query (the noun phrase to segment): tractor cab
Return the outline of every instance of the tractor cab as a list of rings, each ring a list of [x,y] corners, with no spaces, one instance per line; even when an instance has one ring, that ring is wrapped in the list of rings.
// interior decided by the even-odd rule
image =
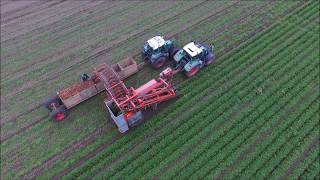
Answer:
[[[201,68],[210,64],[215,60],[214,56],[213,47],[205,45],[195,42],[191,42],[186,45],[174,55],[173,59],[175,64],[176,64],[176,69],[180,69],[180,70],[184,71],[187,76],[190,77],[196,74]]]
[[[173,53],[174,47],[173,42],[170,40],[166,40],[161,36],[156,36],[146,41],[143,48],[143,56],[145,60],[149,63],[155,68],[157,69],[163,66],[166,61],[170,58],[172,53]]]

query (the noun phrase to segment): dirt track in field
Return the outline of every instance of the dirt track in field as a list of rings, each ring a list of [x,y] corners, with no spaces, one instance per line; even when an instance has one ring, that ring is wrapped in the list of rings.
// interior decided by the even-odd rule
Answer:
[[[65,72],[73,68],[82,64],[80,63],[84,63],[91,59],[94,59],[114,49],[127,41],[128,38],[133,38],[137,37],[141,35],[145,32],[151,30],[151,29],[159,26],[164,24],[173,19],[183,14],[188,11],[197,7],[204,4],[204,2],[200,3],[195,6],[191,7],[176,15],[160,22],[153,26],[138,32],[132,35],[126,36],[128,37],[123,38],[123,40],[119,41],[109,48],[99,51],[95,54],[94,55],[75,64],[71,67],[67,68],[67,70],[63,70],[63,72]],[[216,12],[213,14],[198,21],[190,26],[188,26],[185,28],[173,34],[169,35],[169,37],[173,37],[185,31],[190,29],[205,20],[211,17],[213,17],[224,11],[231,7],[231,5],[220,11]],[[37,109],[41,107],[41,104],[39,104],[34,107],[31,108],[25,112],[22,113],[8,120],[3,120],[2,119],[1,124],[11,121],[20,117]],[[52,80],[58,77],[62,72],[58,73],[57,73],[53,76],[51,76],[50,80]],[[32,85],[20,90],[20,91],[25,90],[34,86],[38,83],[36,82],[32,84]],[[139,53],[132,55],[135,56],[139,55]],[[15,94],[18,91],[14,91]]]
[[[165,19],[151,26],[128,34],[122,38],[116,39],[110,45],[96,48],[88,58],[75,60],[72,64],[68,65],[56,72],[50,73],[50,76],[44,76],[26,86],[22,85],[12,92],[7,94],[5,98],[1,97],[1,103],[5,102],[7,98],[9,99],[19,93],[37,86],[46,81],[52,82],[62,74],[67,72],[85,63],[108,53],[126,43],[129,39],[138,37],[151,30],[164,25],[188,11],[205,4],[207,2],[200,2],[200,3],[185,10],[172,17]],[[79,11],[74,11],[79,5],[73,5],[64,1],[60,1],[52,3],[46,2],[27,2],[15,8],[11,1],[1,1],[2,6],[11,7],[0,13],[5,15],[3,17],[5,23],[0,25],[10,27],[12,31],[19,26],[19,18],[23,18],[32,20],[32,17],[40,16],[46,12],[45,8],[56,7],[70,8],[70,12],[67,16],[73,16],[85,12],[90,12],[90,8]],[[109,126],[107,127],[102,126],[97,128],[84,139],[73,143],[70,147],[65,148],[60,152],[51,156],[39,166],[35,166],[28,172],[21,177],[27,179],[36,177],[53,166],[56,162],[67,158],[80,149],[95,142],[96,139],[103,133],[115,129]],[[108,141],[102,144],[97,148],[82,157],[70,166],[57,174],[53,179],[58,179],[69,173],[100,152],[124,136],[118,133]],[[217,16],[226,15],[230,12],[230,8],[238,4],[238,1],[233,4],[223,8],[219,11],[208,15],[194,22],[174,33],[168,35],[169,38],[174,37],[209,19]],[[276,20],[270,20],[270,21],[254,30],[254,31],[227,47],[218,54],[218,60],[225,54],[229,52],[243,43],[249,40],[258,33],[272,25]],[[62,49],[61,54],[48,56],[25,65],[21,68],[7,74],[6,76],[14,75],[23,76],[24,74],[23,70],[39,64],[44,63],[54,56],[58,59],[68,53]],[[226,24],[213,32],[214,36],[219,36],[225,29],[229,29],[240,24],[248,17],[255,14],[254,12],[262,10],[265,7],[260,7],[228,24]],[[34,126],[44,121],[48,116],[46,115],[4,137],[1,136],[1,143],[8,140],[29,130]],[[1,119],[1,127],[5,122],[14,121],[19,118],[38,109],[42,106],[39,104],[9,119]],[[58,21],[63,16],[43,16],[42,20],[51,19],[49,22],[44,22],[38,27],[30,30],[35,31],[39,29],[44,28],[49,24],[53,24]],[[8,39],[21,38],[27,31],[7,35]],[[181,155],[178,161],[186,157],[192,151],[190,149]],[[73,28],[69,25],[63,33],[73,33]],[[141,145],[144,141],[139,141],[133,148],[125,153],[130,153],[136,147]],[[80,47],[80,44],[72,46],[66,46],[63,48],[74,49]],[[100,3],[93,4],[87,2],[83,4],[93,7],[97,7]],[[121,157],[117,157],[111,164],[121,161]],[[240,113],[241,110],[231,114],[231,118]],[[174,163],[167,166],[163,172],[169,170]],[[202,40],[206,41],[213,36],[211,34]],[[80,22],[81,26],[85,26],[85,22]],[[218,177],[224,177],[225,172]],[[40,39],[34,43],[41,43]],[[30,23],[36,23],[36,21],[30,21]],[[228,170],[232,169],[234,167],[229,167]],[[247,102],[248,106],[252,102]],[[205,141],[203,139],[199,144]],[[117,28],[116,24],[113,28]],[[138,54],[133,55],[138,57]],[[110,8],[114,7],[112,4]],[[52,36],[53,40],[56,38]],[[30,9],[35,11],[34,13]],[[249,151],[246,155],[250,153]]]
[[[8,99],[16,94],[21,92],[32,88],[35,87],[44,82],[49,81],[49,82],[58,78],[61,73],[64,73],[70,70],[82,65],[82,64],[99,57],[102,55],[106,54],[113,50],[117,47],[127,42],[129,38],[134,38],[138,37],[147,31],[149,31],[153,28],[155,28],[164,24],[172,20],[197,7],[207,2],[201,2],[195,6],[193,6],[179,13],[174,16],[167,19],[165,19],[151,26],[133,33],[133,34],[128,35],[121,39],[116,41],[109,46],[101,50],[101,48],[98,48],[97,51],[93,51],[92,55],[91,55],[87,58],[80,60],[82,59],[80,59],[76,61],[72,64],[57,72],[49,73],[50,74],[45,77],[33,82],[31,86],[26,86],[13,91],[8,95],[4,95],[6,96],[0,99],[5,102],[7,98]],[[16,119],[16,118],[34,110],[41,106],[38,103],[36,106],[29,109],[25,112],[23,112],[19,114],[12,118],[12,119]],[[11,119],[3,119],[2,118],[1,123],[2,124],[8,121],[11,121]],[[36,64],[31,64],[34,65]]]
[[[53,159],[54,159],[56,158],[52,158],[52,159],[50,157],[51,160],[48,161],[49,162],[53,161],[52,160]],[[228,48],[230,50],[233,48]],[[56,157],[58,156],[53,156]],[[67,149],[66,151],[68,151]],[[69,150],[69,152],[70,152],[70,151]]]
[[[135,38],[140,36],[150,30],[160,26],[178,17],[179,16],[183,15],[187,12],[200,6],[208,2],[204,1],[198,4],[178,13],[174,16],[171,17],[167,19],[162,19],[160,22],[142,29],[126,35],[127,36],[122,36],[121,38],[114,41],[107,47],[100,47],[95,50],[93,50],[87,58],[83,59],[74,60],[72,64],[67,66],[63,69],[58,71],[52,72],[48,76],[40,78],[31,86],[28,86],[24,88],[20,88],[15,91],[14,93],[10,93],[10,95],[5,95],[5,99],[9,98],[20,92],[27,90],[42,83],[47,81],[51,81],[57,78],[58,78],[61,73],[65,73],[69,71],[82,65],[82,64],[97,58],[102,55],[106,54],[115,49],[121,45],[127,43],[130,37],[131,38]],[[53,61],[49,59],[51,58],[45,58],[45,60],[43,59],[37,62],[34,62],[30,64],[25,66],[25,68],[30,67],[41,62],[48,61],[48,60]],[[22,70],[24,69],[20,69],[19,72]]]
[[[99,147],[93,152],[92,151],[92,155],[88,155],[84,157],[85,160],[80,160],[80,163],[76,163],[73,168],[68,168],[66,171],[60,172],[64,175],[71,171],[72,170],[80,165],[81,165],[81,163],[85,162],[86,159],[91,157],[102,150],[110,144],[109,142],[105,144],[104,144]],[[200,23],[206,19],[219,15],[220,13],[226,11],[224,10],[228,10],[231,7],[237,4],[238,3],[235,3],[230,6],[229,6],[225,8],[220,11],[217,12],[212,15],[210,15],[204,19],[203,19],[200,21],[198,21],[190,26],[181,30],[176,33],[171,35],[171,37],[172,37],[193,27]],[[37,169],[42,169],[44,168],[39,166],[38,168],[34,168],[33,171],[40,171]],[[30,174],[32,178],[33,176],[34,175],[38,173],[33,173],[31,172],[27,174]],[[46,161],[45,166],[50,166],[46,164],[48,163],[46,162],[54,162],[51,160],[50,161]],[[71,151],[68,149],[64,150],[67,151]],[[119,137],[114,137],[117,139],[119,139]],[[48,158],[50,159],[57,159],[55,158]],[[110,141],[115,142],[115,140],[112,140]],[[57,155],[54,155],[54,157],[57,157]],[[60,177],[60,175],[59,175],[56,177]],[[94,131],[93,133],[95,133]],[[28,175],[27,177],[29,177]],[[104,148],[101,148],[102,147]]]
[[[242,43],[243,43],[248,40],[256,34],[267,28],[269,26],[271,26],[272,22],[270,22],[263,27],[257,28],[254,32],[249,34],[248,36],[244,37],[238,41],[234,44],[225,49],[225,51],[219,55],[217,56],[221,56],[226,53],[227,53],[235,48]],[[64,171],[55,176],[55,178],[58,178],[63,176],[67,174],[67,173],[68,172]],[[134,147],[132,148],[127,152],[125,152],[126,154],[130,152],[132,149],[139,146],[139,145],[143,143],[143,141],[141,141],[134,145]],[[121,160],[121,157],[118,157],[118,158],[112,161],[112,163],[116,163],[116,162]],[[76,163],[72,169],[74,169],[80,165],[82,165],[77,163]],[[68,169],[69,172],[71,172],[71,169]],[[149,137],[148,135],[145,136]],[[94,151],[95,153],[97,152],[95,151]],[[158,131],[160,130],[159,128]],[[240,20],[239,22],[241,22]],[[83,162],[82,160],[81,162]],[[107,168],[106,166],[105,168]],[[144,140],[145,142],[145,139]]]

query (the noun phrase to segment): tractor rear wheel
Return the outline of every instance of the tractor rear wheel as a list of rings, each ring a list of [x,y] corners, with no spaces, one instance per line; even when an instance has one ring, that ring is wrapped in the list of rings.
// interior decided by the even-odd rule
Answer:
[[[200,66],[197,66],[193,67],[190,71],[186,72],[186,74],[188,77],[192,77],[193,76],[200,70]]]
[[[53,97],[44,102],[43,105],[45,107],[49,110],[51,111],[52,109],[52,104],[55,104],[57,106],[62,105],[62,101],[61,100],[58,96],[59,95],[57,95]]]
[[[175,54],[180,50],[176,48],[172,48],[169,53],[170,60],[171,59],[173,59]]]
[[[166,61],[166,58],[164,57],[159,57],[153,64],[152,62],[152,66],[156,69],[158,69],[164,65]]]
[[[59,122],[65,119],[67,115],[66,109],[63,107],[59,107],[61,108],[58,108],[54,110],[51,112],[50,113],[50,117],[51,117],[53,121],[58,122]]]

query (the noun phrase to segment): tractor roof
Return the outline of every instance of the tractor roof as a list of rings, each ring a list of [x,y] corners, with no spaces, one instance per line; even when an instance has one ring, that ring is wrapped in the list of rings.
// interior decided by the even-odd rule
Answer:
[[[201,53],[202,51],[202,49],[201,49],[194,44],[194,42],[192,42],[188,44],[183,47],[184,50],[192,57],[193,57]]]
[[[162,36],[156,36],[152,38],[147,41],[147,43],[150,44],[148,45],[154,49],[152,50],[155,50],[160,47],[164,45],[165,43],[165,41]]]

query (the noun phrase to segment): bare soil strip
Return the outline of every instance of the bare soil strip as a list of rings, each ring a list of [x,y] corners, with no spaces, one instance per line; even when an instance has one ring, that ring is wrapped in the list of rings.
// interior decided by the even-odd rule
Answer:
[[[301,98],[299,102],[295,104],[296,105],[286,111],[270,128],[262,133],[256,140],[253,144],[252,144],[243,152],[239,158],[235,160],[235,162],[230,165],[222,172],[215,178],[219,179],[224,179],[225,175],[229,174],[228,173],[233,171],[248,155],[253,152],[256,147],[257,146],[262,142],[270,135],[272,131],[278,127],[283,121],[285,121],[288,116],[298,110],[305,100],[311,97],[310,94],[318,93],[318,87],[314,87],[313,89],[306,93],[306,95],[302,98]]]
[[[17,13],[16,16],[11,17],[3,20],[1,26],[1,28],[5,28],[10,22],[11,25],[12,21],[20,19],[31,15],[36,14],[40,11],[53,7],[58,4],[63,3],[58,1],[53,2],[48,1],[46,2],[42,2],[42,4],[36,6],[32,6],[32,8],[23,9],[25,10],[23,11],[19,11],[20,14]],[[36,9],[31,9],[34,8]],[[23,12],[26,11],[28,12]],[[42,7],[43,6],[45,7]]]
[[[25,64],[25,65],[13,71],[7,73],[2,76],[7,77],[12,77],[16,74],[23,73],[26,69],[31,68],[31,67],[40,63],[42,64],[49,61],[51,62],[55,62],[51,60],[54,58],[58,60],[65,56],[65,53],[67,53],[66,49],[74,49],[78,48],[82,46],[82,44],[75,44],[71,46],[73,47],[65,47],[60,50],[62,51],[54,54],[50,54],[47,56],[37,60],[30,63]],[[82,26],[90,26],[91,24],[84,21],[82,21],[77,24],[78,28],[75,28],[73,24],[74,24],[74,22],[67,27],[65,30],[59,33],[65,35],[67,34],[71,34],[79,30]],[[59,36],[57,33],[51,40],[51,38],[47,41],[52,41],[56,40]],[[15,94],[17,92],[13,92],[15,93],[12,93],[5,95],[6,98],[11,96]],[[106,9],[105,11],[107,11],[115,6],[115,5]],[[205,2],[203,2],[196,6],[193,6],[192,9],[200,5]],[[95,23],[100,20],[96,20],[98,21],[92,21]],[[68,30],[71,29],[71,30],[69,33]],[[57,57],[57,54],[59,54],[59,57]],[[92,20],[91,18],[90,23]],[[162,23],[163,21],[159,22]],[[16,91],[19,92],[20,90]],[[115,49],[115,47],[112,48]]]
[[[95,51],[85,59],[80,59],[72,64],[63,69],[59,71],[52,72],[49,76],[41,78],[34,83],[32,87],[27,87],[19,90],[17,93],[30,89],[35,86],[37,86],[42,83],[45,82],[53,80],[57,78],[63,73],[67,72],[82,65],[82,64],[87,63],[101,56],[106,54],[112,50],[113,50],[121,45],[126,43],[129,39],[138,37],[148,31],[164,24],[169,22],[174,19],[178,16],[182,15],[191,10],[202,5],[208,1],[204,1],[181,12],[173,16],[147,28],[136,32],[127,36],[124,36],[120,39],[109,46],[101,50]],[[198,22],[200,21],[196,21],[194,22]]]
[[[90,60],[97,58],[102,55],[109,52],[110,51],[119,46],[119,45],[124,43],[127,42],[128,38],[134,38],[139,36],[145,32],[155,27],[157,27],[164,24],[171,20],[172,20],[178,16],[182,15],[191,10],[199,6],[204,4],[206,1],[196,4],[198,5],[189,8],[177,14],[169,19],[159,22],[159,23],[147,28],[148,29],[142,29],[144,30],[137,32],[139,33],[134,34],[129,37],[125,37],[125,39],[115,43],[116,44],[110,46],[109,48],[99,51],[95,54],[94,54],[87,58],[77,62],[74,64],[66,68],[58,73],[53,74],[52,76],[48,77],[43,80],[38,81],[35,83],[34,83],[32,87],[27,87],[16,92],[17,93],[22,92],[20,91],[26,90],[38,85],[40,83],[46,81],[52,80],[57,78],[60,74],[68,71]],[[22,116],[23,115],[33,111],[34,110],[42,106],[39,104],[32,108],[31,108],[25,112],[21,113],[14,117],[8,120],[3,120],[0,122],[4,123],[13,119],[17,119],[17,118]],[[181,33],[179,32],[175,33],[177,34]],[[184,31],[188,29],[183,30]]]
[[[55,160],[57,156],[58,157],[57,155],[55,156],[51,158],[49,159],[51,160],[46,161],[49,163],[50,161],[51,163],[54,158]],[[67,149],[64,151],[69,152],[71,151]],[[92,134],[97,134],[95,132]],[[63,154],[67,154],[69,153],[65,153]],[[92,137],[91,135],[90,137]],[[231,49],[230,48],[230,50],[231,50]],[[35,171],[36,171],[36,170],[35,169]]]
[[[238,41],[234,44],[227,48],[226,49],[223,53],[222,53],[217,57],[223,56],[221,55],[227,53],[235,48],[242,43],[248,40],[252,37],[266,28],[268,27],[266,26],[264,28],[260,27],[258,28],[253,32],[244,37]],[[65,170],[54,176],[56,180],[64,176],[69,173],[74,169],[75,169],[83,163],[85,161],[81,161],[81,163],[76,163],[72,165],[66,170]],[[142,141],[141,141],[134,145],[135,146],[128,151],[130,151],[141,144],[145,139]],[[98,153],[104,149],[98,148],[96,148],[100,150],[98,151],[95,150],[93,153],[97,154]],[[113,160],[112,164],[113,163],[115,163],[121,159],[121,157],[116,158],[118,159]],[[147,138],[151,136],[146,135],[146,139]],[[161,130],[159,129],[157,129],[156,132]],[[271,22],[268,26],[269,26],[272,24]],[[110,143],[107,144],[110,145]],[[94,156],[89,156],[92,157]],[[104,146],[103,144],[102,146]],[[105,147],[107,147],[106,145]],[[127,151],[126,153],[128,153]]]
[[[22,37],[26,34],[42,27],[45,26],[49,25],[62,19],[72,14],[77,12],[81,7],[85,7],[88,2],[84,1],[82,2],[78,1],[76,2],[66,1],[62,3],[57,3],[53,6],[49,5],[47,7],[43,8],[35,13],[32,13],[32,15],[19,18],[12,22],[2,27],[2,34],[4,38],[2,38],[2,41],[6,42],[6,41],[18,39],[18,37]]]

